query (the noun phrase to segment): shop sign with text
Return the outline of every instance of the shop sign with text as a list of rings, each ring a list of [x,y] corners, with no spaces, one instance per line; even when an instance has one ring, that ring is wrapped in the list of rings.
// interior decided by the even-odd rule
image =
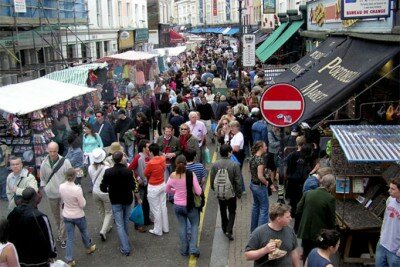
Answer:
[[[390,0],[341,0],[342,9],[341,16],[342,19],[356,19],[369,18],[373,18],[390,17]]]

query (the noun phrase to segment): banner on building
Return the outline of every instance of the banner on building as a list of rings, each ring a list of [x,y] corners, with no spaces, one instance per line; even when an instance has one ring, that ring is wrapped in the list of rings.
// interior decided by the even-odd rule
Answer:
[[[158,29],[159,15],[160,11],[159,10],[159,1],[157,0],[147,0],[147,7],[148,29],[152,30],[156,30]]]
[[[243,66],[246,67],[253,67],[255,64],[255,35],[253,34],[245,34],[244,33],[242,42],[243,44]]]
[[[231,20],[231,9],[230,0],[226,0],[226,20],[229,21]]]
[[[341,17],[343,19],[354,19],[373,18],[390,17],[390,0],[367,0],[369,1],[363,0],[341,0],[341,4],[342,8]]]
[[[276,4],[275,0],[263,0],[263,14],[275,14],[276,10]]]
[[[199,23],[203,23],[204,21],[204,15],[203,4],[203,0],[199,0]]]
[[[14,0],[14,9],[16,13],[26,13],[27,9],[26,11],[26,1],[24,0]]]
[[[121,51],[127,49],[133,49],[134,43],[134,31],[132,30],[121,30],[118,34],[118,51]]]
[[[213,16],[217,16],[218,14],[217,4],[217,0],[213,0]]]

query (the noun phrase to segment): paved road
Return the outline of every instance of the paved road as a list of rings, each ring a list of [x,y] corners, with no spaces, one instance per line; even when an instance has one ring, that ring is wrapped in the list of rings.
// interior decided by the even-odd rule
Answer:
[[[159,237],[153,235],[149,233],[141,233],[135,230],[132,222],[129,229],[130,239],[133,249],[130,257],[123,257],[118,250],[119,244],[117,233],[114,224],[114,228],[107,236],[107,242],[102,242],[99,235],[101,224],[99,215],[92,199],[92,194],[88,193],[89,189],[89,183],[88,179],[83,179],[82,185],[87,203],[85,210],[90,234],[97,246],[97,251],[91,255],[86,255],[78,230],[75,231],[74,256],[78,266],[165,266],[188,266],[190,258],[181,256],[179,252],[178,224],[174,213],[172,203],[167,203],[170,227],[170,233]],[[210,197],[207,203],[207,209],[205,213],[202,228],[200,248],[201,254],[197,261],[191,259],[190,266],[209,266],[216,219],[218,203],[214,197]],[[54,230],[54,219],[51,213],[47,199],[44,197],[38,209],[48,215],[53,227],[54,236],[56,237]],[[6,217],[8,213],[8,203],[4,201],[0,201],[0,218]],[[60,248],[57,243],[58,257],[63,260],[65,255],[65,250]]]

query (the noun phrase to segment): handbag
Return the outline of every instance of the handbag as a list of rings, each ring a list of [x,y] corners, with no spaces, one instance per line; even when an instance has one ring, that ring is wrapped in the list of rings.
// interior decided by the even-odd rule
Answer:
[[[144,216],[142,206],[143,205],[139,204],[133,208],[130,215],[129,220],[133,222],[137,225],[144,225]]]

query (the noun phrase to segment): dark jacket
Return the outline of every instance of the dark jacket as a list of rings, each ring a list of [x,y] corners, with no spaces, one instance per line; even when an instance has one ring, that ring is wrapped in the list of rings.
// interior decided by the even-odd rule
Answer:
[[[105,147],[112,145],[110,144],[116,141],[116,137],[114,129],[112,125],[108,122],[104,120],[102,124],[100,124],[96,121],[93,125],[93,131],[99,134],[102,140],[104,148]],[[102,126],[103,124],[103,128]]]
[[[310,240],[314,241],[319,233],[321,229],[334,229],[335,225],[335,212],[336,204],[335,199],[326,189],[322,188],[317,188],[317,189],[306,192],[301,199],[297,206],[297,214],[301,216],[302,214],[298,232],[298,237],[303,239]]]
[[[103,179],[100,185],[100,189],[102,192],[109,193],[109,197],[112,205],[128,205],[132,204],[133,200],[133,191],[137,191],[138,188],[136,179],[133,176],[133,172],[124,165],[122,164],[116,164],[111,168],[107,169],[104,174]]]
[[[48,262],[48,259],[56,258],[57,256],[54,240],[52,235],[52,231],[48,217],[37,209],[25,204],[23,204],[13,209],[7,218],[10,226],[9,233],[9,241],[14,244],[18,253],[20,263],[22,266],[26,266],[44,264]]]
[[[211,168],[210,174],[211,184],[211,189],[214,190],[214,183],[215,177],[219,169],[226,169],[228,172],[229,178],[233,187],[234,187],[236,197],[240,198],[242,193],[242,188],[241,175],[240,166],[239,164],[234,162],[228,158],[221,158],[221,159],[214,163],[212,167]]]

